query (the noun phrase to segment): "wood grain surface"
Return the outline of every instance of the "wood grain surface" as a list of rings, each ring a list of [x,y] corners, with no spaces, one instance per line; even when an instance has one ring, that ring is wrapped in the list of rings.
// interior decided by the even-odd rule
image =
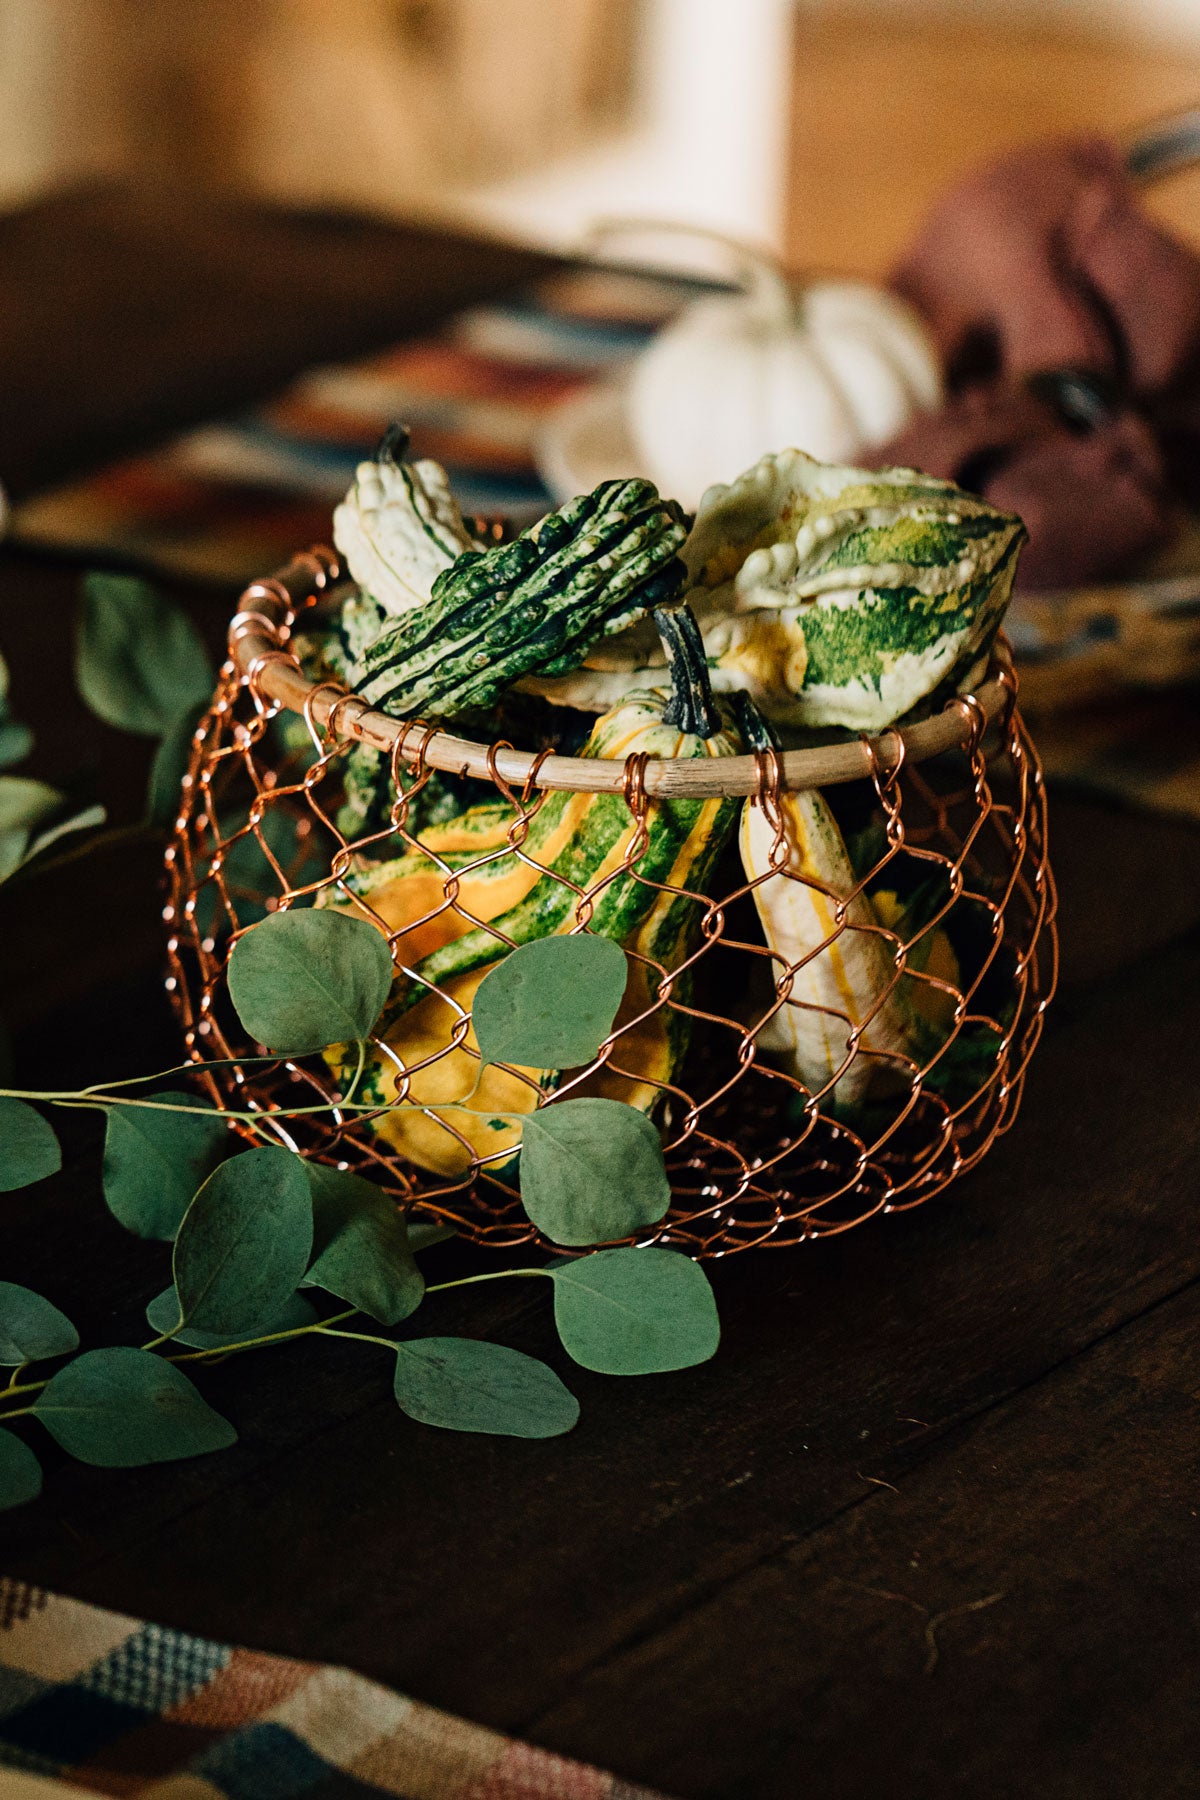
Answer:
[[[1195,1427],[1200,1345],[1200,1239],[1195,1228],[1200,1127],[1200,833],[1056,793],[1050,834],[1062,896],[1064,979],[1016,1126],[969,1179],[926,1208],[802,1250],[741,1256],[714,1268],[725,1341],[708,1367],[648,1381],[607,1380],[569,1369],[584,1415],[570,1437],[540,1444],[439,1433],[407,1422],[389,1399],[385,1369],[368,1346],[308,1345],[242,1359],[205,1376],[205,1391],[238,1425],[240,1444],[224,1455],[126,1474],[91,1470],[48,1453],[44,1499],[0,1519],[0,1564],[6,1572],[200,1633],[358,1668],[414,1694],[692,1800],[866,1800],[871,1797],[1071,1800],[1193,1796],[1200,1757]],[[154,845],[121,843],[97,858],[0,891],[0,1008],[16,1028],[23,1079],[34,1085],[113,1077],[173,1060],[176,1042],[161,987]],[[63,1175],[3,1199],[2,1275],[41,1289],[78,1321],[87,1343],[132,1341],[145,1300],[165,1283],[163,1251],[128,1238],[101,1207],[95,1120],[66,1115]],[[91,780],[120,826],[135,819],[149,749],[86,719],[69,694],[74,571],[10,552],[0,556],[0,633],[20,714],[68,721],[41,742],[35,773]],[[422,1329],[489,1335],[566,1368],[540,1293],[501,1283],[432,1301]],[[177,360],[192,363],[181,413],[198,404],[204,345],[187,313],[157,344],[164,395]],[[0,381],[35,387],[22,339],[0,335]],[[185,595],[215,645],[229,597]],[[323,228],[272,219],[298,265]],[[489,253],[456,246],[464,291],[478,291]],[[436,1268],[465,1273],[482,1255],[452,1244],[432,1253]],[[81,395],[95,444],[110,434],[103,395]],[[232,316],[213,335],[237,348]]]

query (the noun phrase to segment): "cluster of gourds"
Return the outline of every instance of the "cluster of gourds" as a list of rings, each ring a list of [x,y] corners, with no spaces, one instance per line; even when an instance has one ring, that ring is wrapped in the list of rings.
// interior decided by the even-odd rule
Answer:
[[[403,461],[404,441],[391,433],[335,514],[335,539],[358,586],[323,656],[374,703],[402,717],[476,719],[518,690],[598,718],[578,754],[593,759],[726,757],[773,744],[776,725],[878,729],[963,680],[987,654],[1011,587],[1022,526],[946,483],[903,469],[874,474],[816,463],[796,450],[765,458],[731,486],[708,490],[693,526],[645,480],[610,481],[547,516],[512,542],[487,548],[471,537],[437,464]],[[508,946],[579,928],[579,895],[589,896],[586,926],[628,950],[629,976],[612,1059],[571,1090],[622,1099],[651,1113],[677,1075],[688,1046],[688,1011],[658,1000],[685,1001],[715,869],[741,818],[740,851],[768,944],[790,981],[768,1040],[806,1090],[853,1109],[891,1061],[932,1054],[953,1025],[958,962],[943,923],[931,924],[898,976],[895,949],[915,923],[896,894],[864,892],[832,810],[819,791],[782,795],[783,837],[759,804],[725,799],[651,799],[641,826],[620,794],[550,793],[517,833],[513,808],[494,796],[474,802],[442,779],[437,814],[405,820],[418,845],[389,860],[363,860],[320,902],[371,918],[392,937],[399,974],[358,1091],[384,1107],[401,1092],[420,1105],[384,1111],[374,1128],[417,1165],[453,1177],[481,1158],[502,1170],[519,1144],[519,1120],[565,1072],[480,1067],[469,1018],[474,991]]]

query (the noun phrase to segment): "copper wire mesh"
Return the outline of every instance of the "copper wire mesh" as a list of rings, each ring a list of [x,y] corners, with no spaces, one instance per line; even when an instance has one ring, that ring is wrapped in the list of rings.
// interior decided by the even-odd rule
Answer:
[[[1055,891],[1047,857],[1045,793],[1039,763],[1015,705],[1015,684],[1002,668],[1010,705],[992,726],[970,696],[950,702],[961,724],[961,748],[913,765],[896,733],[894,754],[870,751],[870,778],[838,790],[872,856],[852,892],[838,895],[791,870],[778,758],[759,755],[757,806],[774,828],[771,868],[748,880],[731,846],[706,893],[653,881],[640,872],[657,803],[645,795],[645,758],[630,757],[623,778],[630,825],[620,863],[590,888],[572,884],[567,929],[586,930],[603,886],[623,876],[672,897],[687,915],[693,949],[672,967],[625,946],[632,965],[643,964],[646,1005],[617,1026],[590,1066],[550,1080],[519,1069],[510,1076],[540,1102],[609,1086],[638,1072],[622,1062],[639,1030],[688,1026],[690,1045],[679,1066],[652,1081],[673,1196],[667,1217],[638,1240],[668,1242],[702,1257],[840,1232],[876,1214],[917,1206],[975,1164],[1013,1120],[1056,979]],[[452,863],[429,849],[412,823],[431,772],[424,759],[433,731],[415,722],[391,754],[391,813],[381,829],[349,839],[336,822],[350,740],[340,731],[340,698],[321,730],[310,691],[302,720],[263,692],[263,673],[274,657],[288,662],[294,583],[267,582],[251,588],[231,631],[266,628],[279,648],[255,658],[245,675],[231,658],[196,734],[168,865],[168,985],[183,1028],[187,1054],[217,1105],[255,1115],[237,1128],[257,1141],[274,1139],[380,1182],[411,1213],[449,1223],[469,1238],[504,1249],[540,1241],[514,1186],[511,1151],[479,1152],[454,1111],[423,1107],[438,1168],[420,1167],[380,1134],[388,1109],[348,1110],[338,1068],[320,1057],[255,1061],[227,997],[225,968],[236,937],[276,907],[335,903],[387,931],[400,981],[409,979],[413,933],[488,929],[501,955],[512,942],[462,898],[471,876],[501,858],[562,881],[528,846],[548,793],[537,786],[537,761],[519,792],[501,778],[494,746],[486,761],[493,791],[510,813],[501,842]],[[805,965],[852,932],[870,932],[888,947],[887,974],[868,1019],[835,1012],[845,1052],[824,1083],[807,1087],[770,1046],[782,1007],[813,1011],[793,991]],[[752,893],[770,880],[798,881],[827,895],[833,906],[830,937],[793,964],[766,945]],[[467,1009],[437,986],[439,1038],[418,1057],[392,1032],[369,1048],[402,1100],[460,1058],[478,1067]],[[436,876],[433,903],[396,930],[351,888],[355,870],[409,852]],[[937,996],[944,1036],[923,1061],[869,1046],[870,1024],[901,980]],[[853,900],[901,878],[932,881],[939,899],[913,935],[855,919]],[[922,950],[941,925],[969,918],[977,952],[963,968],[937,971]],[[839,1102],[839,1083],[857,1058],[886,1064],[885,1098],[854,1114]],[[309,599],[328,584],[330,561],[312,556]],[[979,1043],[954,1085],[941,1079],[957,1052]],[[313,1112],[284,1119],[279,1109],[309,1106]]]

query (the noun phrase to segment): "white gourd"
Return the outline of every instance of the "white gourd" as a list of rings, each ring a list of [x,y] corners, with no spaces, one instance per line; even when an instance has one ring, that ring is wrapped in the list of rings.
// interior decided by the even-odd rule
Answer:
[[[795,289],[777,269],[746,252],[744,291],[696,300],[662,331],[632,368],[628,399],[628,425],[645,473],[692,510],[708,486],[749,465],[768,446],[798,445],[817,459],[843,463],[866,446],[887,440],[917,412],[939,405],[943,386],[937,352],[919,316],[898,296],[859,281],[818,281]]]
[[[333,540],[354,580],[385,614],[392,617],[428,602],[435,578],[465,551],[482,547],[465,525],[444,468],[434,460],[402,461],[407,436],[394,430],[386,436],[374,460],[358,464],[353,485],[333,514]]]

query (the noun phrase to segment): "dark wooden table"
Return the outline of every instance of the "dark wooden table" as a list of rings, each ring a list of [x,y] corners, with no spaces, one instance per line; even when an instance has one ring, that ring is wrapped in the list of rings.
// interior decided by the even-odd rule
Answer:
[[[1051,829],[1063,899],[1064,981],[1017,1126],[975,1175],[926,1209],[802,1251],[745,1256],[714,1270],[725,1340],[715,1363],[680,1375],[627,1383],[570,1372],[584,1415],[571,1437],[540,1444],[423,1431],[399,1415],[369,1350],[331,1344],[245,1358],[206,1376],[205,1389],[239,1426],[240,1446],[221,1456],[121,1475],[54,1461],[41,1502],[0,1519],[0,1568],[80,1597],[220,1638],[347,1664],[430,1701],[685,1797],[1087,1799],[1194,1796],[1200,1786],[1198,1394],[1200,1390],[1200,933],[1200,833],[1058,794]],[[385,340],[455,298],[512,281],[529,259],[365,225],[203,214],[172,222],[106,198],[0,225],[0,468],[26,484],[275,381],[307,360]],[[144,844],[0,894],[3,1011],[16,1026],[23,1079],[46,1086],[164,1065],[176,1048],[159,981],[156,851]],[[2,1274],[49,1292],[95,1342],[121,1341],[163,1278],[162,1253],[127,1239],[100,1205],[93,1122],[70,1118],[63,1176],[2,1201]],[[36,770],[52,779],[90,765],[118,820],[135,817],[146,753],[83,715],[71,693],[68,649],[76,571],[9,551],[0,560],[0,635],[20,705],[41,729]],[[563,1367],[541,1297],[500,1284],[441,1300],[438,1326],[492,1335]],[[197,616],[218,641],[229,596],[193,596]],[[148,301],[137,233],[159,233]],[[285,342],[263,309],[269,293],[287,294]],[[137,368],[136,399],[112,370]]]

